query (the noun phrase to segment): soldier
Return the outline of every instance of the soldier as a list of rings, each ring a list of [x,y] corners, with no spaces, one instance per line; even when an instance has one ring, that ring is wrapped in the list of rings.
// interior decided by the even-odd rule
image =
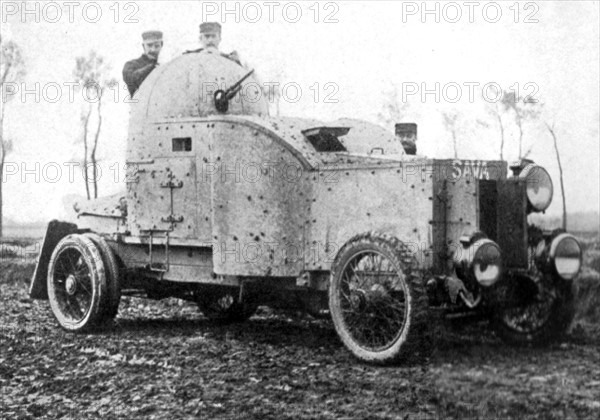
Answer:
[[[417,124],[413,123],[399,123],[395,125],[395,130],[396,138],[400,141],[402,146],[404,150],[407,155],[416,155],[417,151],[416,140],[417,142]]]
[[[187,51],[184,53],[196,53],[205,50],[219,52],[223,56],[241,65],[240,59],[237,52],[235,50],[229,54],[221,53],[219,50],[219,45],[221,41],[221,25],[216,22],[203,22],[200,26],[200,42],[203,47],[196,50]]]
[[[144,80],[158,64],[158,57],[163,46],[163,35],[161,31],[147,31],[142,34],[144,53],[141,57],[127,62],[124,67],[122,74],[131,96],[137,91]]]

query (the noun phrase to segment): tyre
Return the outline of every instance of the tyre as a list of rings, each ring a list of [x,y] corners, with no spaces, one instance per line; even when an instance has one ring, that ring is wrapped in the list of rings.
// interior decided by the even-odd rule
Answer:
[[[228,289],[218,289],[203,293],[199,296],[197,300],[199,308],[207,318],[216,322],[227,323],[243,322],[250,318],[257,310],[258,304],[248,301],[240,302],[238,298],[239,290],[227,288]]]
[[[525,276],[516,276],[508,279],[505,286],[508,290],[504,304],[500,304],[493,313],[492,323],[496,332],[504,341],[516,345],[542,345],[557,341],[564,337],[573,320],[575,313],[573,282],[563,280],[547,274],[536,278]]]
[[[381,364],[387,364],[426,356],[431,349],[428,300],[422,276],[415,259],[404,245],[397,238],[372,233],[356,236],[342,247],[333,263],[329,291],[329,310],[336,330],[342,342],[359,360]]]
[[[62,239],[55,248],[51,256],[48,267],[47,285],[49,302],[53,313],[60,326],[66,330],[81,332],[90,330],[102,323],[108,294],[107,279],[104,263],[99,249],[88,237],[78,234],[72,234]]]
[[[99,235],[92,233],[86,233],[83,235],[90,239],[99,250],[105,267],[107,287],[107,298],[104,307],[103,321],[108,322],[114,319],[117,314],[121,296],[120,269],[115,255],[113,251],[104,239]]]

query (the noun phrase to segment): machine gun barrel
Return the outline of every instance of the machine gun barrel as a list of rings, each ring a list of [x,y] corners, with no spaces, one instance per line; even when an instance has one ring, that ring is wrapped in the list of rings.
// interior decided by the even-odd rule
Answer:
[[[254,69],[250,71],[237,82],[225,91],[225,95],[228,100],[233,98],[241,88],[242,83],[251,75],[254,73]]]
[[[241,88],[242,84],[248,77],[254,73],[254,69],[252,69],[237,82],[226,90],[217,90],[214,94],[215,106],[218,111],[223,113],[227,112],[228,108],[229,101],[238,93]]]

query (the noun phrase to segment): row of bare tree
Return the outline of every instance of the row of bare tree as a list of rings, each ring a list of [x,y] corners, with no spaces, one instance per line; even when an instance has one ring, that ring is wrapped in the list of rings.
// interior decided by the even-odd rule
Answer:
[[[105,91],[118,83],[115,78],[109,78],[110,67],[103,58],[92,50],[87,57],[77,57],[73,75],[78,87],[86,91],[82,97],[87,98],[84,102],[80,120],[82,125],[83,161],[85,187],[88,200],[98,197],[98,175],[97,171],[99,139],[103,122],[102,105]],[[93,194],[89,191],[92,186]],[[88,173],[91,168],[92,174]]]
[[[97,171],[99,142],[103,123],[103,99],[105,91],[117,83],[115,79],[109,77],[110,67],[96,51],[91,51],[87,57],[76,57],[73,75],[78,87],[86,91],[82,97],[89,98],[81,103],[81,136],[77,139],[83,146],[84,183],[88,200],[98,197]],[[533,145],[523,152],[525,127],[528,123],[541,122],[542,103],[517,97],[514,92],[504,91],[499,102],[487,104],[486,109],[492,120],[498,127],[500,135],[499,159],[503,161],[506,142],[507,123],[515,124],[518,131],[518,159],[526,158],[530,155]],[[1,53],[0,68],[1,83],[2,89],[8,83],[22,81],[25,71],[25,64],[19,46],[12,41],[5,41],[0,38]],[[459,158],[460,142],[467,124],[489,128],[490,124],[486,121],[469,119],[455,109],[441,111],[442,122],[450,136],[455,158]],[[401,121],[405,118],[409,104],[401,102],[396,88],[388,96],[378,117],[381,122],[388,125]],[[0,113],[0,179],[3,179],[5,157],[12,149],[13,142],[4,136],[5,110],[9,100],[14,99],[14,95],[3,95]],[[563,212],[563,226],[566,230],[566,201],[564,188],[563,173],[557,135],[553,123],[542,121],[552,139],[559,170]],[[268,90],[269,103],[276,103],[275,112],[279,116],[279,104],[280,94],[278,90]],[[2,182],[0,182],[0,238],[2,235]]]
[[[97,170],[99,141],[103,122],[103,100],[105,91],[117,83],[115,79],[108,77],[110,70],[104,59],[94,51],[91,51],[87,57],[77,57],[75,61],[75,67],[73,71],[74,81],[77,85],[78,90],[85,90],[85,94],[79,97],[86,98],[81,105],[81,112],[80,121],[82,130],[81,135],[76,141],[83,144],[83,154],[82,165],[84,169],[84,181],[87,199],[98,198]],[[13,100],[16,96],[3,91],[10,84],[22,82],[26,72],[26,64],[20,47],[13,40],[3,40],[0,36],[0,87],[2,91],[2,100],[0,104],[0,238],[3,233],[3,193],[4,167],[6,156],[12,151],[13,141],[4,134],[6,111],[9,101]]]
[[[3,191],[4,167],[6,155],[12,151],[13,145],[12,139],[6,137],[4,133],[4,126],[6,113],[6,108],[8,104],[8,100],[14,97],[5,94],[4,90],[8,83],[21,81],[25,73],[25,68],[21,50],[17,44],[10,40],[5,42],[0,35],[0,87],[1,91],[0,112],[0,238],[2,237],[3,231]]]
[[[507,133],[513,123],[518,133],[518,159],[526,159],[530,156],[536,141],[530,143],[529,147],[524,151],[525,128],[529,125],[537,125],[542,124],[550,136],[558,164],[562,203],[562,228],[567,229],[567,221],[566,198],[564,186],[564,176],[558,139],[554,121],[550,122],[542,119],[544,104],[530,97],[526,98],[518,96],[512,91],[499,92],[500,101],[486,103],[485,109],[491,120],[491,123],[486,120],[467,117],[457,109],[445,109],[440,112],[444,128],[448,132],[453,149],[455,159],[459,159],[461,147],[461,139],[467,136],[467,131],[475,131],[479,128],[489,129],[492,125],[496,126],[499,132],[499,159],[504,161],[507,138]],[[393,126],[393,124],[405,120],[411,103],[400,101],[398,90],[394,89],[387,93],[387,100],[378,116],[379,121],[387,126]]]

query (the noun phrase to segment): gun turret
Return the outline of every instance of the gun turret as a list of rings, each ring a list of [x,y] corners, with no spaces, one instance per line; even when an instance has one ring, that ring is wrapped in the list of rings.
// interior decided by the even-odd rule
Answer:
[[[218,112],[224,113],[228,111],[229,101],[238,93],[241,88],[242,84],[248,77],[254,73],[254,69],[251,70],[237,82],[226,90],[225,91],[220,89],[215,91],[214,95],[215,105]]]

